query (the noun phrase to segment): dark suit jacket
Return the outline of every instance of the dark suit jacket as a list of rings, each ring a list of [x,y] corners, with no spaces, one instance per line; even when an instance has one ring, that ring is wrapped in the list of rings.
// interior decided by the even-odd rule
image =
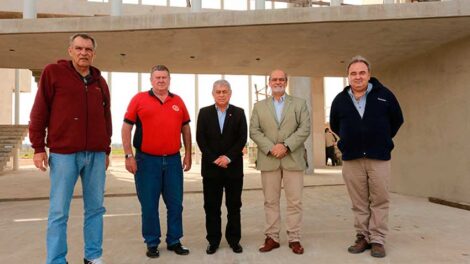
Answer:
[[[245,115],[243,109],[229,104],[224,122],[223,133],[220,132],[217,111],[214,104],[200,109],[198,117],[196,137],[197,143],[202,153],[201,171],[202,177],[213,177],[217,175],[224,174],[230,177],[243,177],[243,149],[247,141],[247,124]],[[220,167],[212,163],[221,155],[226,155],[231,161],[226,169]]]

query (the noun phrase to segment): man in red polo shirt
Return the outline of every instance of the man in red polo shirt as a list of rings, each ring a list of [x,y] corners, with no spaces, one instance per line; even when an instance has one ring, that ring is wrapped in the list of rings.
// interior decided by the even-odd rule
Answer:
[[[161,194],[167,208],[167,232],[166,237],[167,249],[179,255],[188,255],[190,250],[182,246],[180,240],[183,235],[182,213],[183,209],[183,170],[188,171],[191,167],[191,135],[189,123],[190,119],[186,106],[180,97],[169,92],[170,78],[170,73],[167,67],[163,65],[157,65],[151,69],[151,79],[152,89],[146,92],[141,92],[133,97],[125,114],[122,130],[122,140],[125,153],[125,164],[128,171],[135,175],[136,189],[142,212],[142,234],[147,247],[147,256],[151,258],[160,257],[158,248],[161,234],[158,207]],[[182,164],[180,155],[181,139],[182,133],[185,150],[184,160]],[[134,123],[136,127],[133,141],[133,145],[136,150],[135,157],[131,145],[131,134]]]

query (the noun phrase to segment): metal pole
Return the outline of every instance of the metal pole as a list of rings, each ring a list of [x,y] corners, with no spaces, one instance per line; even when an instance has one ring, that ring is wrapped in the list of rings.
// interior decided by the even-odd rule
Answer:
[[[142,73],[139,72],[138,75],[138,92],[141,92],[142,90]]]

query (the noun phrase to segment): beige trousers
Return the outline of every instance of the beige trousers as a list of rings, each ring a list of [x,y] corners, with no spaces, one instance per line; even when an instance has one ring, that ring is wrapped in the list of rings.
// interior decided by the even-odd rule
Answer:
[[[390,199],[388,190],[391,173],[391,161],[386,161],[363,158],[349,161],[343,161],[343,177],[350,197],[352,202],[352,210],[354,214],[355,221],[354,226],[358,234],[364,235],[367,241],[371,243],[375,243],[384,244],[386,236],[388,232],[388,220]]]
[[[279,242],[279,235],[281,227],[280,200],[282,183],[287,203],[286,220],[286,229],[289,242],[300,241],[300,234],[302,218],[302,195],[304,175],[304,171],[291,171],[279,169],[274,171],[261,171],[261,175],[264,198],[264,207],[266,220],[265,231],[265,235],[271,238],[277,242]]]

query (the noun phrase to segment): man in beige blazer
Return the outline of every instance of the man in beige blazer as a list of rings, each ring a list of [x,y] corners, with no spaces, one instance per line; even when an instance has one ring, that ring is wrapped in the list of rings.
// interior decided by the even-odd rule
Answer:
[[[304,250],[300,242],[300,234],[302,218],[302,195],[304,171],[307,167],[306,154],[304,143],[310,133],[310,119],[306,100],[287,95],[285,91],[288,79],[287,74],[281,70],[274,70],[270,75],[269,80],[272,96],[255,104],[250,123],[250,137],[258,146],[257,159],[257,167],[261,172],[262,184],[264,196],[264,207],[266,220],[265,233],[265,243],[259,248],[259,252],[267,252],[279,247],[280,217],[280,207],[281,185],[283,185],[287,203],[286,226],[289,246],[295,254],[303,254]]]

